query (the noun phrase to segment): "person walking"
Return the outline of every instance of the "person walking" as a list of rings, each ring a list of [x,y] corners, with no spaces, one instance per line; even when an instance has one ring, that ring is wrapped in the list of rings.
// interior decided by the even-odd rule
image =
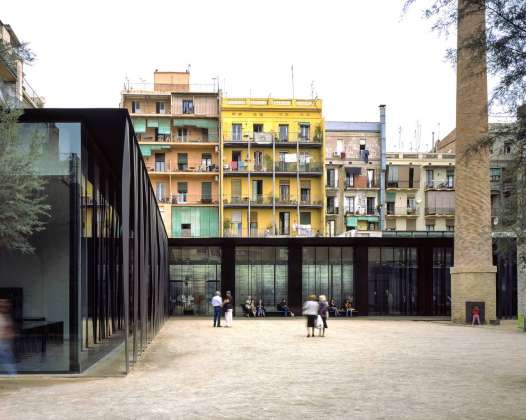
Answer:
[[[225,321],[226,327],[232,327],[233,312],[234,304],[233,298],[230,291],[227,291],[226,296],[223,302],[223,308],[225,317]]]
[[[16,375],[16,364],[13,349],[13,343],[15,336],[14,324],[11,315],[11,305],[9,301],[5,299],[0,299],[0,373],[2,368],[7,375]]]
[[[475,326],[475,321],[479,326],[481,325],[480,316],[480,311],[481,313],[479,306],[474,306],[471,311],[472,319],[472,326]]]
[[[322,319],[323,325],[321,329],[319,331],[319,336],[320,336],[324,337],[325,333],[325,329],[328,328],[327,323],[327,319],[329,315],[329,309],[328,311],[329,306],[325,295],[320,295],[319,298],[319,310],[318,312]]]
[[[306,301],[303,306],[303,313],[307,318],[307,337],[314,337],[314,330],[316,326],[316,320],[318,315],[319,309],[319,305],[317,299],[315,295],[309,295]],[[310,334],[312,330],[312,335]]]
[[[221,297],[221,293],[218,291],[216,291],[215,295],[212,299],[211,303],[213,307],[214,311],[214,316],[213,327],[221,327],[220,322],[223,302]]]

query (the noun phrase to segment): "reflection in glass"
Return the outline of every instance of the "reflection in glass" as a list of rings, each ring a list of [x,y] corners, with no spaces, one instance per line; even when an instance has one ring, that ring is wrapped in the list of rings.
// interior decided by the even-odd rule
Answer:
[[[345,299],[349,298],[354,299],[354,280],[353,247],[303,247],[302,254],[302,298],[304,302],[309,294],[326,295],[329,300],[335,299],[338,306],[342,305]]]
[[[198,315],[213,315],[213,309],[210,302],[216,290],[221,290],[221,249],[217,247],[172,247],[170,251],[169,311],[170,315],[181,315],[185,314]]]
[[[368,250],[369,264],[368,268],[369,294],[369,314],[376,315],[417,315],[417,248],[387,247],[372,248]]]
[[[249,296],[257,301],[261,299],[268,310],[275,310],[278,303],[283,299],[288,299],[288,250],[284,247],[236,247],[235,252],[235,259],[236,263],[235,272],[235,295],[239,304],[243,303]]]
[[[449,247],[437,247],[433,249],[433,315],[444,316],[450,316],[451,312],[451,280],[450,269],[453,265],[453,249]]]

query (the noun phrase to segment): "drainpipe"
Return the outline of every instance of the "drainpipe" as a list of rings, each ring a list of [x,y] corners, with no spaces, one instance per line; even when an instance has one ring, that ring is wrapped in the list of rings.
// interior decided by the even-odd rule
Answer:
[[[380,230],[385,231],[386,193],[385,183],[386,171],[386,105],[380,105],[380,131],[381,137],[380,141],[381,151],[381,162],[380,185]]]

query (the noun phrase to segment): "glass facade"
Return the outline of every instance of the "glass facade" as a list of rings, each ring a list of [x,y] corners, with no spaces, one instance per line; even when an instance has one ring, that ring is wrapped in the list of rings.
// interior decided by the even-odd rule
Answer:
[[[169,286],[169,315],[176,315],[190,314],[195,315],[213,315],[211,300],[216,291],[221,291],[221,247],[172,247],[170,251],[169,264],[170,279]]]
[[[74,194],[78,189],[80,180],[79,171],[81,155],[81,127],[79,123],[43,124],[26,124],[20,127],[20,138],[25,146],[36,139],[40,146],[40,155],[35,157],[37,174],[45,179],[43,195],[50,208],[44,229],[31,237],[30,242],[35,249],[33,254],[24,254],[13,251],[0,251],[0,298],[9,299],[11,306],[11,316],[15,325],[16,335],[15,344],[16,368],[17,372],[64,372],[70,370],[70,352],[75,346],[75,337],[71,335],[70,292],[70,280],[75,273],[71,273],[75,257],[70,251],[76,244],[71,242],[79,216],[72,204]]]
[[[451,312],[451,278],[450,269],[453,265],[453,249],[450,247],[433,247],[433,295],[432,314],[439,316],[450,316]]]
[[[19,124],[21,148],[36,140],[40,149],[34,156],[36,173],[45,180],[42,198],[49,207],[49,217],[44,217],[44,228],[28,238],[35,251],[28,255],[0,246],[0,299],[9,300],[11,310],[8,316],[13,322],[15,333],[12,345],[16,372],[46,372],[53,373],[82,372],[103,358],[103,374],[124,374],[157,333],[165,319],[165,304],[168,285],[168,241],[152,188],[126,111],[118,110],[61,110],[27,109]]]
[[[303,247],[302,252],[302,301],[305,301],[308,295],[313,294],[319,295],[324,294],[330,300],[335,298],[337,306],[341,306],[347,297],[354,300],[354,247]]]
[[[368,252],[368,311],[370,315],[417,315],[417,310],[417,247],[369,247]]]
[[[265,246],[261,247],[241,246],[235,248],[235,296],[239,304],[243,303],[249,296],[257,301],[261,298],[267,310],[275,310],[278,303],[283,299],[288,299],[288,251],[286,247],[277,247]]]

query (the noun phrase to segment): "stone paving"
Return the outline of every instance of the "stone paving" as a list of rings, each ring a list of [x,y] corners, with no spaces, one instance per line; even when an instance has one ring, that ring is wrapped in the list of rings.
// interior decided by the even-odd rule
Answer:
[[[326,338],[306,338],[302,319],[234,320],[234,328],[211,328],[211,319],[181,319],[169,320],[134,370],[126,377],[102,378],[29,378],[0,380],[0,419],[82,418],[89,419],[167,419],[178,418],[295,419],[318,418],[380,419],[401,418],[424,419],[462,418],[467,419],[526,419],[526,334],[510,329],[454,326],[447,323],[358,319],[330,320]]]

